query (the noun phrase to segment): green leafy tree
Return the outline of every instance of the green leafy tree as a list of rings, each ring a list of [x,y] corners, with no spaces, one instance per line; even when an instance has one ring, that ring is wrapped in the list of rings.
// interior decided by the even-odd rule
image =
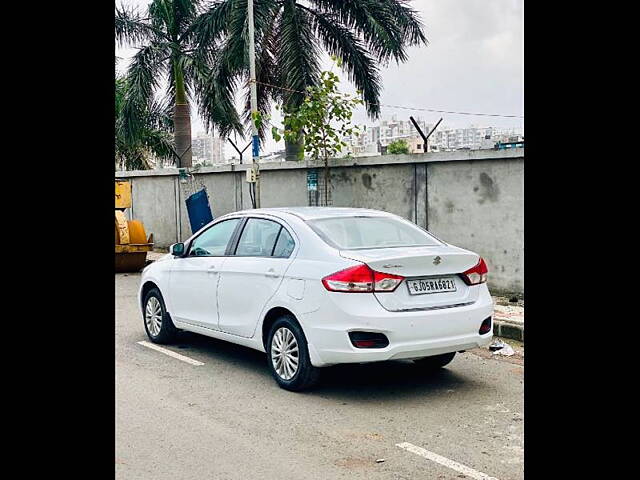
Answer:
[[[130,85],[127,78],[120,76],[115,77],[115,163],[116,167],[132,170],[148,169],[153,167],[156,161],[173,161],[175,156],[172,133],[173,123],[171,114],[160,102],[152,101],[147,104],[139,104],[127,100]]]
[[[200,0],[152,0],[144,16],[135,8],[123,6],[116,7],[115,20],[115,36],[119,45],[140,46],[131,62],[127,72],[128,87],[125,102],[140,105],[149,105],[160,88],[162,78],[166,80],[166,100],[173,112],[174,135],[178,166],[187,167],[192,166],[190,107],[189,96],[199,104],[199,112],[207,127],[219,125],[242,132],[242,124],[236,112],[232,98],[218,94],[217,84],[210,82],[216,47],[215,42],[201,42],[197,40],[207,34],[201,30],[209,25],[202,21],[202,14],[207,11]],[[134,108],[125,107],[124,111],[133,112]]]
[[[322,161],[324,166],[324,204],[328,206],[328,196],[330,180],[329,167],[329,159],[337,156],[348,145],[343,139],[358,132],[358,127],[351,125],[352,109],[363,103],[361,99],[340,93],[338,89],[339,77],[331,72],[324,71],[320,75],[319,85],[307,87],[307,94],[298,108],[293,111],[285,111],[282,130],[272,126],[272,133],[275,140],[280,141],[283,133],[285,140],[296,142],[300,138],[304,138],[303,145],[304,151],[315,161]],[[302,149],[298,155],[299,160],[303,158]]]
[[[409,6],[409,0],[310,0],[306,1],[286,0],[254,0],[254,16],[256,47],[256,73],[259,111],[266,115],[273,101],[282,105],[285,113],[293,113],[303,104],[307,87],[319,84],[322,53],[326,52],[341,59],[343,69],[362,95],[369,115],[375,119],[380,113],[379,99],[382,89],[378,65],[386,65],[390,61],[403,62],[407,60],[406,47],[427,43],[417,12]],[[199,42],[203,45],[215,44],[219,46],[214,75],[220,99],[226,104],[232,103],[238,85],[247,85],[249,66],[248,59],[247,0],[217,0],[198,21]],[[298,155],[303,139],[291,138],[285,141],[288,157]],[[245,120],[250,121],[249,93],[247,88]],[[264,129],[259,132],[264,139]]]
[[[390,154],[409,154],[409,147],[407,143],[404,139],[399,139],[390,143],[387,147],[387,152]]]

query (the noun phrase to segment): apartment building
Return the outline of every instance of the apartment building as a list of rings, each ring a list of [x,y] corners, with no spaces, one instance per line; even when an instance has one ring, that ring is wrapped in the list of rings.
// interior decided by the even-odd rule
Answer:
[[[390,143],[401,139],[407,142],[410,153],[424,153],[424,140],[408,117],[404,120],[395,115],[390,118],[381,120],[378,125],[363,127],[359,134],[344,138],[348,145],[346,153],[350,153],[353,157],[378,155],[384,152]],[[503,142],[521,141],[524,137],[524,128],[505,129],[472,125],[466,128],[452,128],[446,125],[440,124],[436,130],[429,136],[427,148],[427,152],[450,151],[465,149],[474,150],[495,148],[496,143]],[[428,135],[436,124],[424,120],[418,117],[414,117],[423,134]]]
[[[224,142],[218,137],[213,137],[213,135],[201,133],[192,138],[192,162],[194,166],[198,165],[207,166],[225,163],[224,150]]]

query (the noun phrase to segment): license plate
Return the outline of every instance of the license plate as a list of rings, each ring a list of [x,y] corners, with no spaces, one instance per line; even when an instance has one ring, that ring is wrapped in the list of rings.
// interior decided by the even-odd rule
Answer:
[[[454,278],[450,277],[436,278],[430,278],[416,279],[410,280],[406,280],[407,286],[411,295],[416,295],[449,292],[456,292],[456,284]]]

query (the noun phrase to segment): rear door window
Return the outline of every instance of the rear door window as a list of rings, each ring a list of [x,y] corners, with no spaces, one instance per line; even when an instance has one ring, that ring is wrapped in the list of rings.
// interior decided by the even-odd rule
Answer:
[[[271,257],[281,226],[279,223],[265,219],[255,218],[249,218],[244,227],[237,246],[235,254],[237,256]]]

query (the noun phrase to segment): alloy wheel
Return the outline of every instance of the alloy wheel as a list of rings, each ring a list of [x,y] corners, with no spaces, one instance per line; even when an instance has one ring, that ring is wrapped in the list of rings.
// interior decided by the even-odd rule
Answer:
[[[294,377],[298,370],[299,356],[298,344],[294,335],[287,327],[282,327],[277,330],[273,336],[271,344],[271,358],[273,366],[277,374],[284,380],[289,380]]]
[[[157,298],[152,296],[148,300],[145,311],[145,322],[148,330],[150,334],[154,337],[158,335],[161,329],[162,323],[162,308],[160,303]]]

